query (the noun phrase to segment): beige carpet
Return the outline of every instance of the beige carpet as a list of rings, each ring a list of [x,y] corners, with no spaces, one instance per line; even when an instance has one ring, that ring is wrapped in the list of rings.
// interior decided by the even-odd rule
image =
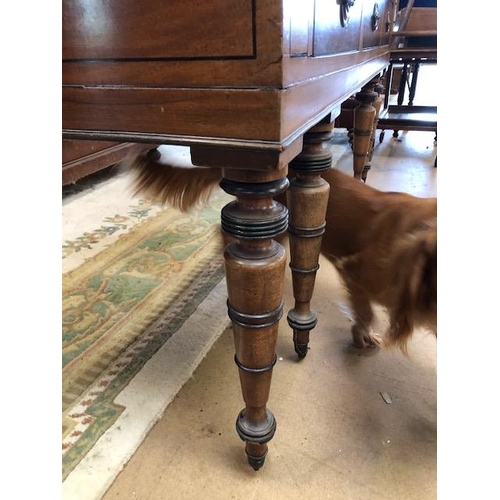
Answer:
[[[105,494],[103,500],[129,499],[148,500],[182,499],[197,500],[220,500],[272,498],[278,500],[435,500],[437,469],[437,371],[436,340],[420,331],[411,342],[408,358],[398,351],[377,350],[361,353],[351,345],[350,322],[338,306],[345,300],[345,294],[330,263],[321,258],[312,306],[318,313],[318,324],[311,334],[310,350],[306,358],[299,363],[293,349],[292,334],[284,318],[280,323],[276,350],[278,359],[274,369],[269,404],[277,420],[277,431],[270,445],[265,465],[256,473],[247,463],[243,443],[236,434],[235,419],[243,404],[234,353],[232,332],[226,329]],[[433,165],[435,151],[432,134],[402,134],[402,141],[386,140],[376,151],[369,182],[377,188],[403,190],[422,195],[436,193],[436,170]],[[293,306],[290,273],[285,272],[285,314]],[[349,148],[337,160],[337,167],[347,172],[352,171],[352,157]],[[386,319],[379,310],[377,331],[382,332]],[[341,134],[333,138],[341,145],[346,143],[346,136]],[[391,396],[388,404],[382,394]]]

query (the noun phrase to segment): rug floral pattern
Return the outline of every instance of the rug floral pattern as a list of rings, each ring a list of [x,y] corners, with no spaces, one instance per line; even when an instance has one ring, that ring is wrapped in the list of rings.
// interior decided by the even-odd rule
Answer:
[[[64,259],[74,253],[80,252],[83,248],[92,249],[94,245],[109,236],[119,232],[123,232],[130,228],[132,223],[146,219],[156,207],[146,201],[139,200],[136,205],[132,205],[126,215],[116,214],[116,215],[104,217],[103,221],[103,225],[89,232],[86,231],[81,235],[72,240],[66,240],[62,247],[63,252],[62,257]]]
[[[145,220],[120,236],[115,242],[63,276],[62,324],[63,336],[62,362],[63,376],[63,480],[120,414],[121,408],[112,402],[116,396],[150,358],[182,324],[223,277],[222,243],[219,234],[220,208],[230,199],[222,192],[212,200],[210,206],[185,214],[172,209],[165,209],[148,218],[150,205],[133,206],[127,215],[107,217],[99,230],[84,233],[78,238],[63,245],[63,257],[125,228],[131,217]]]

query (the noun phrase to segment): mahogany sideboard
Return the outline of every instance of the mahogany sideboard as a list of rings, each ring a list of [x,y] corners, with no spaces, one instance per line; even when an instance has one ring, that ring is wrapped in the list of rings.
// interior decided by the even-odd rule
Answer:
[[[262,467],[277,421],[266,405],[269,395],[279,321],[283,312],[283,280],[287,258],[283,247],[273,239],[289,229],[295,306],[287,315],[299,359],[306,355],[310,331],[318,322],[310,306],[323,231],[329,187],[320,174],[332,166],[328,143],[341,103],[356,91],[360,101],[359,118],[354,131],[354,175],[360,177],[371,137],[374,111],[372,81],[386,69],[389,59],[389,33],[394,4],[389,0],[173,0],[121,0],[117,2],[90,2],[83,0],[63,0],[62,122],[64,139],[189,146],[193,165],[223,167],[221,187],[236,198],[222,209],[221,228],[235,240],[225,248],[228,311],[233,324],[235,354],[245,407],[237,416],[236,431],[244,442],[249,464],[256,470]],[[288,210],[273,198],[287,189]],[[288,181],[289,166],[295,177]]]
[[[129,154],[138,153],[142,150],[147,148],[147,146],[134,143],[119,143],[104,141],[74,140],[63,139],[62,144],[62,186],[74,183],[83,178],[111,166],[119,163],[126,158]]]

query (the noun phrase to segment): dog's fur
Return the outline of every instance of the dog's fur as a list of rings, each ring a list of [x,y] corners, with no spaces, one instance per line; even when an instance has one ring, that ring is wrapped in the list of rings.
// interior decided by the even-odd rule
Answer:
[[[379,191],[335,169],[331,169],[322,176],[331,185],[326,216],[326,227],[322,242],[322,254],[332,262],[342,277],[350,297],[354,321],[352,332],[354,344],[361,348],[375,346],[381,343],[381,339],[370,331],[373,317],[372,302],[382,305],[388,312],[390,324],[382,342],[387,346],[399,346],[405,353],[408,341],[415,327],[424,327],[437,335],[437,198],[419,198],[403,193]],[[183,168],[179,165],[161,163],[159,153],[144,153],[128,162],[128,167],[135,173],[135,193],[148,196],[157,202],[170,204],[182,210],[187,210],[196,204],[205,202],[221,179],[221,169],[199,167]],[[286,198],[280,195],[279,201],[286,204]]]

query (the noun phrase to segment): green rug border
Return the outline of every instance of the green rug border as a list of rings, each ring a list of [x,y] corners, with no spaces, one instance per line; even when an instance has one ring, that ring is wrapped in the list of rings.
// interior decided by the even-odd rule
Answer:
[[[184,323],[194,312],[200,304],[223,278],[225,274],[224,264],[222,262],[220,267],[215,270],[207,281],[186,304],[184,308],[167,324],[131,362],[95,400],[87,410],[88,414],[94,416],[96,420],[79,438],[77,442],[67,451],[62,460],[62,477],[63,481],[80,462],[105,432],[118,418],[125,408],[112,402],[117,396],[146,363]]]

